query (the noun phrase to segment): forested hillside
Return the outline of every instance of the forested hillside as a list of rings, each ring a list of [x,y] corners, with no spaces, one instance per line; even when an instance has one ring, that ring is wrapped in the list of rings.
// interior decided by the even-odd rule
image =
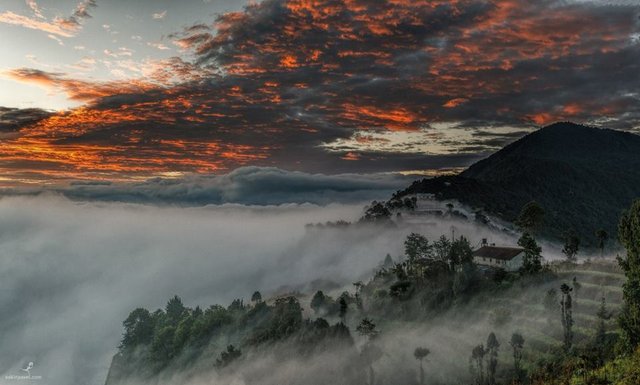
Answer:
[[[526,253],[520,271],[511,272],[476,264],[470,242],[463,236],[452,240],[444,236],[432,241],[414,232],[406,238],[404,255],[399,258],[384,257],[371,278],[335,292],[293,293],[265,299],[258,290],[246,302],[237,298],[229,306],[213,305],[206,309],[186,307],[178,296],[169,300],[166,307],[152,312],[142,308],[134,310],[125,321],[122,341],[110,369],[106,385],[196,383],[203,378],[212,383],[273,384],[477,384],[633,384],[627,379],[637,375],[634,352],[638,344],[636,291],[640,232],[640,200],[621,220],[621,240],[629,252],[619,260],[598,260],[576,264],[572,259],[546,264],[535,239],[525,232],[520,242]]]
[[[615,237],[617,222],[620,214],[640,193],[640,136],[630,133],[584,126],[571,123],[557,123],[541,129],[509,145],[486,159],[479,161],[457,176],[447,176],[417,181],[398,195],[402,196],[418,193],[434,193],[438,199],[454,199],[511,222],[515,221],[522,206],[531,201],[537,201],[546,211],[545,222],[541,229],[542,235],[558,241],[571,228],[579,235],[585,245],[596,246],[595,232],[602,228]]]

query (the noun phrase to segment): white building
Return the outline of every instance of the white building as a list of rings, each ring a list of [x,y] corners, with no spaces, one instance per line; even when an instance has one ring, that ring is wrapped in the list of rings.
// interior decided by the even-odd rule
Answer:
[[[524,255],[524,249],[520,248],[490,246],[486,245],[473,252],[473,259],[476,264],[486,266],[497,268],[501,268],[507,271],[517,271],[522,267]]]

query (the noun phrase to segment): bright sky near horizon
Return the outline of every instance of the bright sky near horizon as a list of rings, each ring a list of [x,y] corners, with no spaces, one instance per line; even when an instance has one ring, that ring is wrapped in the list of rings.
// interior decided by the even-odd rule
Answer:
[[[68,0],[4,0],[0,6],[0,34],[3,44],[3,54],[0,60],[0,71],[5,72],[17,68],[37,68],[48,72],[63,73],[74,78],[90,80],[119,80],[137,78],[144,74],[145,66],[153,62],[181,54],[181,49],[167,35],[197,23],[209,23],[219,14],[242,9],[246,2],[242,0],[195,0],[181,1],[171,0],[143,1],[109,0],[92,6],[90,1]],[[0,106],[24,108],[64,109],[81,105],[82,101],[70,100],[64,93],[34,84],[19,82],[3,75],[0,79]],[[77,24],[67,24],[64,20],[75,16],[74,12],[85,3],[87,17],[76,17]]]

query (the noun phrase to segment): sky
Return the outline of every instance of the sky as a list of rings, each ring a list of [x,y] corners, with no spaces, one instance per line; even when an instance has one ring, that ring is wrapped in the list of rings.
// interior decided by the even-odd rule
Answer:
[[[191,175],[224,175],[240,167],[263,167],[322,174],[452,171],[464,167],[541,126],[565,120],[630,131],[640,131],[640,1],[505,0],[501,1],[440,0],[270,0],[246,2],[235,0],[3,0],[0,6],[0,176],[1,186],[55,185],[78,181],[143,181],[152,178],[181,178]]]

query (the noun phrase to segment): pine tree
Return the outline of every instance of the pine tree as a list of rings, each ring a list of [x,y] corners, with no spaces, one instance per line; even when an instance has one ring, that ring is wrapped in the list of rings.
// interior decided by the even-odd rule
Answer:
[[[601,258],[605,257],[604,256],[604,249],[606,245],[606,243],[609,237],[609,235],[607,231],[603,229],[600,229],[595,232],[595,235],[598,240],[598,248],[600,249],[601,253]]]
[[[566,284],[562,284],[561,287],[562,297],[561,302],[562,322],[564,333],[564,347],[565,351],[569,351],[571,349],[573,342],[573,328],[574,322],[572,316],[572,299],[571,294],[572,288]]]
[[[487,352],[483,345],[481,344],[473,348],[472,353],[470,360],[471,364],[471,370],[475,377],[475,383],[478,385],[484,385],[485,380],[484,373],[484,358]]]
[[[603,294],[598,312],[597,311],[598,324],[596,332],[595,340],[595,344],[598,354],[599,364],[600,362],[601,366],[604,360],[604,355],[607,337],[606,336],[606,325],[607,321],[611,318],[611,313],[607,309],[606,304],[606,300],[604,294]]]
[[[534,274],[540,272],[542,269],[542,259],[541,254],[542,250],[537,243],[531,234],[527,232],[524,232],[518,242],[518,245],[524,249],[524,255],[523,262],[522,271],[527,273]]]
[[[339,302],[339,316],[343,324],[346,324],[346,316],[348,309],[348,305],[344,296],[341,296]]]
[[[576,256],[579,250],[580,244],[580,240],[574,230],[571,230],[565,234],[565,242],[562,251],[565,255],[568,262],[575,263],[577,260]]]
[[[514,369],[518,378],[519,378],[522,370],[520,365],[523,355],[522,351],[524,346],[525,340],[521,334],[517,333],[513,333],[511,339],[509,343],[513,350],[514,365]]]
[[[419,383],[421,385],[425,384],[424,383],[424,377],[423,360],[431,353],[429,349],[421,347],[417,347],[414,352],[414,356],[420,363],[419,370],[420,368]]]
[[[488,335],[486,351],[487,350],[488,355],[488,362],[487,369],[488,381],[489,385],[495,385],[495,375],[497,367],[498,361],[498,353],[500,345],[494,333],[493,332]]]

